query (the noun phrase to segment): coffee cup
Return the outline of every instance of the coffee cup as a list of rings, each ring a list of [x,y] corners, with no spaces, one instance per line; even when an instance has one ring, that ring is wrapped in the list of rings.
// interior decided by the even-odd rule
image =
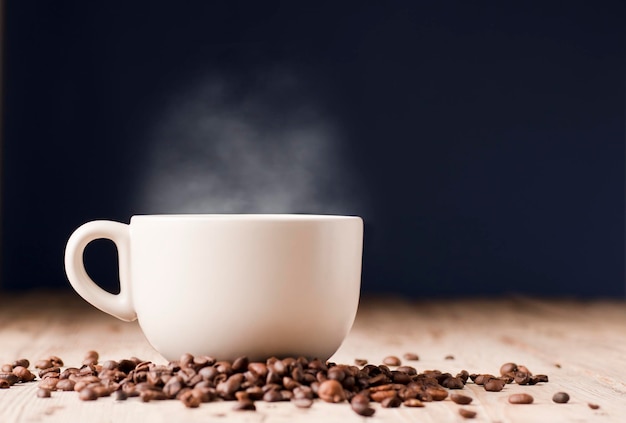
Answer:
[[[363,220],[355,216],[281,214],[219,215],[204,214],[200,215],[134,215],[128,224],[105,220],[91,221],[77,228],[68,240],[65,253],[65,269],[69,281],[78,294],[97,308],[125,321],[137,320],[147,340],[166,360],[178,360],[182,354],[207,355],[223,360],[230,360],[243,355],[259,360],[274,356],[302,356],[328,359],[340,346],[352,326],[359,302],[363,239]],[[87,274],[82,256],[87,245],[97,239],[108,239],[114,242],[118,252],[120,292],[113,295],[99,287]]]

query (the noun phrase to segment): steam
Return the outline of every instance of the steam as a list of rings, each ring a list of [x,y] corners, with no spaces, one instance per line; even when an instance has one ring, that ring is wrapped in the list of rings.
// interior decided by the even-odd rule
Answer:
[[[336,124],[309,96],[305,87],[293,73],[269,70],[243,85],[240,78],[210,77],[192,86],[173,100],[164,111],[152,134],[149,154],[139,190],[142,213],[313,213],[362,214],[362,201],[358,193],[356,178]]]

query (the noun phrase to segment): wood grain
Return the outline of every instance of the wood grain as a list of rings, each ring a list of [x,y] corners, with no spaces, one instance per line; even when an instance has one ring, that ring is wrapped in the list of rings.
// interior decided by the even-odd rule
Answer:
[[[626,414],[626,302],[547,301],[523,298],[407,302],[400,299],[363,299],[352,331],[332,361],[352,364],[355,358],[364,358],[377,365],[389,354],[401,356],[406,352],[416,352],[420,361],[406,362],[419,370],[434,369],[455,373],[463,369],[478,373],[497,373],[501,364],[510,360],[525,365],[533,372],[547,374],[551,382],[532,386],[509,385],[500,393],[485,392],[482,387],[468,383],[462,392],[474,398],[473,404],[464,407],[477,412],[475,422],[623,422]],[[22,384],[0,391],[0,422],[156,422],[194,422],[217,421],[252,422],[428,422],[465,421],[458,413],[459,406],[448,400],[430,403],[423,408],[377,409],[375,416],[369,419],[357,416],[346,404],[328,404],[317,401],[311,409],[301,410],[288,403],[257,403],[258,412],[233,412],[229,402],[204,403],[199,409],[187,409],[177,401],[142,403],[136,399],[116,403],[112,398],[102,398],[95,402],[81,402],[75,393],[54,392],[51,399],[36,398],[36,384]],[[34,361],[52,354],[62,357],[67,365],[77,366],[81,363],[85,352],[92,349],[99,351],[102,359],[118,359],[133,356],[161,363],[166,362],[148,344],[136,323],[125,323],[96,310],[75,295],[50,293],[1,295],[3,305],[0,309],[0,364],[24,357]],[[507,396],[517,392],[531,393],[536,401],[530,405],[510,405]],[[572,398],[568,404],[554,404],[551,399],[557,391],[567,391]],[[588,402],[600,405],[598,410],[589,409]]]

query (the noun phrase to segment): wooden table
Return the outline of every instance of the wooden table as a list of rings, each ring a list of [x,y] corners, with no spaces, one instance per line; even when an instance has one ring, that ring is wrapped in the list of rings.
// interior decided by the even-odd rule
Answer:
[[[524,298],[508,298],[496,300],[471,300],[407,302],[399,299],[363,299],[353,330],[332,360],[341,363],[353,363],[355,358],[366,358],[370,363],[379,364],[385,356],[416,352],[421,359],[408,363],[419,370],[434,369],[455,373],[465,369],[472,373],[498,373],[501,364],[510,361],[526,365],[532,372],[548,374],[550,382],[531,386],[507,385],[502,392],[487,392],[480,386],[468,383],[461,392],[474,398],[473,404],[464,407],[477,412],[475,422],[626,422],[626,302],[606,302],[547,301]],[[51,399],[36,398],[37,383],[15,385],[0,392],[0,422],[184,422],[293,422],[448,422],[465,421],[457,412],[460,406],[449,400],[428,403],[422,408],[377,409],[375,416],[369,419],[356,415],[347,404],[328,404],[317,400],[311,409],[298,409],[289,403],[257,403],[257,412],[234,412],[230,402],[203,403],[199,409],[187,409],[178,401],[142,402],[135,398],[122,402],[104,397],[94,402],[81,402],[74,392],[53,392]],[[136,323],[124,323],[95,309],[73,294],[40,293],[26,295],[0,294],[0,364],[24,357],[34,360],[52,355],[63,357],[66,365],[77,366],[81,363],[85,352],[92,349],[99,351],[102,360],[126,358],[134,356],[164,364],[164,360],[147,343]],[[511,405],[506,398],[516,392],[530,393],[536,400],[532,405]],[[572,397],[568,404],[552,403],[552,394],[565,390]],[[600,408],[593,411],[587,403],[599,404]]]

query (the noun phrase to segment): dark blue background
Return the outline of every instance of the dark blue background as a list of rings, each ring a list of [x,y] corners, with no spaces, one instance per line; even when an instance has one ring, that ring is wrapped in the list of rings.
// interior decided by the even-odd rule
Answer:
[[[132,186],[151,141],[144,130],[154,123],[156,108],[184,82],[214,72],[235,76],[243,92],[258,70],[278,65],[297,70],[311,98],[342,127],[342,145],[361,188],[362,206],[338,211],[363,216],[366,222],[363,291],[423,296],[521,293],[535,295],[624,296],[625,149],[624,144],[625,7],[623,2],[491,2],[478,5],[462,1],[426,2],[217,2],[83,2],[28,0],[5,0],[2,285],[4,289],[67,288],[61,258],[67,237],[79,224],[98,217],[126,221],[132,214],[153,212],[136,201]],[[111,245],[99,242],[87,252],[88,268],[108,289],[114,289],[115,259]],[[313,212],[338,212],[321,206]]]

